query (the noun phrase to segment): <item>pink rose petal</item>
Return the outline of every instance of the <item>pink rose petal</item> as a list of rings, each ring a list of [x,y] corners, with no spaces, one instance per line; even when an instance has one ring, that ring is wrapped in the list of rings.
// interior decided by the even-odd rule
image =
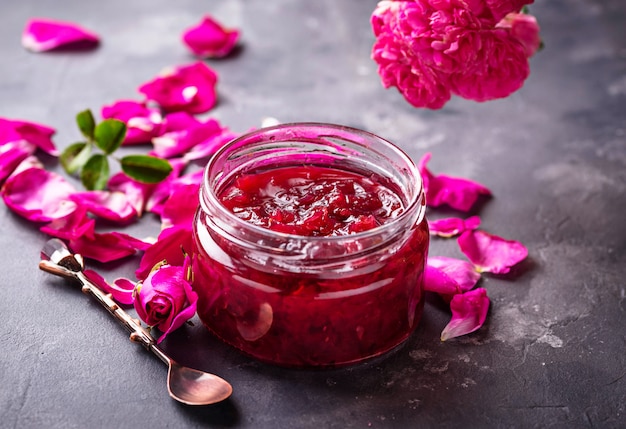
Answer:
[[[429,228],[431,234],[447,238],[455,236],[469,229],[477,229],[480,224],[480,218],[477,216],[472,216],[466,219],[456,218],[445,218],[434,220],[427,220]]]
[[[482,272],[488,272],[496,274],[504,274],[509,272],[512,267],[526,258],[528,254],[528,250],[522,243],[511,240],[507,240],[480,230],[468,230],[459,236],[458,241],[461,250],[475,266],[477,271]]]
[[[36,146],[43,151],[53,156],[58,156],[59,152],[52,141],[52,137],[56,132],[54,129],[47,126],[32,122],[17,120],[13,120],[5,118],[0,118],[0,146],[6,143],[15,142],[22,140],[32,144]]]
[[[432,256],[427,259],[427,266],[437,269],[446,275],[456,283],[462,292],[472,290],[480,278],[480,273],[477,272],[472,264],[467,261],[443,256]]]
[[[469,211],[481,195],[491,196],[491,191],[481,184],[467,179],[443,175],[433,175],[427,167],[427,164],[431,157],[431,153],[425,153],[418,163],[418,168],[422,176],[426,193],[426,201],[428,206],[433,207],[438,207],[445,204],[455,209],[462,211]]]
[[[218,150],[224,145],[238,136],[238,135],[227,130],[223,130],[220,134],[215,135],[203,140],[189,149],[183,156],[183,159],[190,161],[195,161],[211,157]]]
[[[444,296],[450,296],[462,293],[462,292],[457,282],[448,275],[442,270],[432,266],[428,265],[425,267],[424,280],[424,290],[437,293]]]
[[[484,324],[488,311],[490,302],[485,289],[481,288],[480,288],[460,294],[454,295],[450,303],[450,307],[452,312],[452,318],[441,334],[441,342],[476,331]]]
[[[138,216],[141,217],[145,208],[146,202],[154,190],[158,186],[155,184],[147,184],[138,182],[132,179],[122,172],[119,172],[110,178],[107,184],[107,188],[112,192],[119,192],[124,194],[128,202],[133,208]]]
[[[145,206],[145,210],[160,215],[162,215],[163,205],[171,193],[172,188],[174,183],[181,179],[178,177],[188,162],[181,159],[168,159],[173,168],[173,172],[163,181],[157,184],[156,188],[152,192],[146,202]]]
[[[218,58],[227,56],[234,48],[239,38],[240,34],[238,30],[225,28],[211,16],[206,15],[200,23],[184,31],[183,36],[183,40],[186,46],[197,56],[204,58]]]
[[[95,239],[95,220],[87,216],[87,211],[84,207],[78,206],[77,209],[64,217],[56,219],[40,228],[41,231],[51,236],[65,240],[73,240],[82,237],[89,239]]]
[[[158,109],[148,108],[145,103],[129,100],[121,100],[115,102],[111,105],[105,106],[101,109],[101,114],[104,119],[113,118],[123,121],[127,126],[127,133],[123,143],[125,145],[144,143],[150,142],[155,137],[161,134],[161,130],[162,116]]]
[[[130,305],[134,303],[133,291],[135,287],[135,283],[123,278],[116,279],[113,284],[108,283],[100,274],[90,269],[87,269],[83,271],[88,280],[95,284],[98,288],[107,293],[110,293],[113,299],[117,302],[124,305]]]
[[[178,225],[180,226],[191,225],[199,203],[199,192],[200,184],[196,183],[186,184],[178,183],[173,186],[170,196],[165,202],[161,216],[163,229]]]
[[[74,23],[49,19],[36,18],[28,21],[22,35],[22,45],[27,49],[34,52],[40,52],[49,51],[57,48],[74,46],[81,47],[95,47],[99,42],[99,37],[94,33],[81,27]]]
[[[7,177],[9,177],[22,162],[34,153],[36,147],[30,143],[29,143],[24,140],[19,140],[17,141],[1,144],[0,145],[0,184],[2,184]]]
[[[216,104],[217,96],[215,88],[217,81],[217,74],[201,61],[190,65],[180,66],[166,71],[159,77],[140,86],[138,91],[146,96],[147,100],[155,102],[164,110],[170,112],[183,111],[194,114],[204,113],[211,109]]]
[[[93,238],[89,237],[83,236],[70,240],[69,247],[76,253],[80,253],[83,257],[106,263],[122,259],[135,254],[138,250],[142,250],[148,248],[149,244],[125,234],[114,232],[100,234],[96,233]]]
[[[59,175],[40,168],[29,168],[11,176],[5,181],[1,192],[5,203],[11,210],[30,221],[39,222],[48,222],[68,215],[76,209],[76,204],[70,200],[70,196],[75,192],[75,188]]]
[[[176,226],[165,229],[160,233],[157,241],[146,249],[139,266],[135,273],[136,277],[141,280],[146,278],[154,266],[161,261],[165,260],[172,265],[182,265],[184,262],[184,257],[183,250],[188,251],[192,248],[192,235],[191,224],[183,226]]]
[[[91,213],[101,218],[114,222],[125,223],[137,217],[137,212],[129,201],[125,194],[121,192],[97,191],[87,191],[85,192],[77,192],[70,196],[71,200],[84,207]]]
[[[217,120],[208,118],[205,122],[197,121],[182,129],[167,132],[152,140],[155,149],[150,154],[163,158],[169,158],[184,154],[190,149],[222,134],[223,130]]]

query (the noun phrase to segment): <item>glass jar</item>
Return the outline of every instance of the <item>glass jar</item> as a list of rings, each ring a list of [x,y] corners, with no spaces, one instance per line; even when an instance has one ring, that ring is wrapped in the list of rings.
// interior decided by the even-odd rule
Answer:
[[[193,287],[199,296],[198,314],[203,323],[218,337],[245,353],[263,361],[284,366],[333,366],[357,362],[386,352],[403,342],[416,327],[423,310],[423,275],[429,240],[428,228],[424,218],[425,204],[422,182],[417,169],[408,156],[392,144],[370,133],[344,126],[314,123],[293,123],[260,129],[235,139],[215,154],[206,166],[194,228]],[[360,177],[390,189],[401,200],[403,208],[400,214],[369,230],[337,236],[306,236],[276,231],[253,224],[237,216],[224,205],[220,195],[241,174],[273,171],[278,168],[283,173],[303,167],[331,169],[350,178]]]

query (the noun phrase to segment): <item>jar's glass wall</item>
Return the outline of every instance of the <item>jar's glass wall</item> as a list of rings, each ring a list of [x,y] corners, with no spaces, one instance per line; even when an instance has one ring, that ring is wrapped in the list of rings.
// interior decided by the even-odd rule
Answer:
[[[428,231],[423,216],[424,206],[421,182],[413,164],[401,151],[378,137],[353,129],[322,124],[289,124],[255,132],[232,143],[215,157],[207,168],[194,234],[194,286],[200,297],[198,311],[200,318],[217,336],[248,354],[265,361],[290,366],[317,366],[345,364],[381,354],[402,342],[411,332],[419,320],[423,306],[422,278],[428,245]],[[230,213],[219,203],[219,191],[233,176],[242,172],[300,165],[317,165],[357,174],[380,182],[394,191],[405,203],[405,212],[389,223],[365,232],[341,237],[306,237],[283,234],[248,224]]]

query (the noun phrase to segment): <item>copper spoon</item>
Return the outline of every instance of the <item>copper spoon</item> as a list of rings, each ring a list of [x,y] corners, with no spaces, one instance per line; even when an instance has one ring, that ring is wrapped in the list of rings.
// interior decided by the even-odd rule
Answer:
[[[63,277],[76,280],[82,284],[82,291],[92,296],[106,308],[130,333],[131,341],[139,343],[159,357],[168,367],[168,374],[167,385],[170,396],[177,401],[189,405],[207,405],[219,402],[229,397],[232,392],[232,386],[226,381],[215,375],[181,365],[168,356],[156,345],[156,341],[137,319],[134,319],[127,313],[112,299],[111,295],[105,293],[87,278],[83,272],[84,268],[83,258],[77,254],[72,254],[62,241],[58,239],[51,239],[44,246],[42,250],[42,260],[39,264],[39,268],[47,272]]]

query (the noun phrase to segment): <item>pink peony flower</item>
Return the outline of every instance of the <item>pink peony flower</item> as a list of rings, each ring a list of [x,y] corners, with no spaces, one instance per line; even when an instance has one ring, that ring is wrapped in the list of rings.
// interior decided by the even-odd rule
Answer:
[[[479,226],[481,221],[478,216],[471,216],[470,218],[464,219],[452,217],[453,218],[445,218],[434,220],[427,219],[430,233],[442,237],[448,238],[460,234],[466,230],[471,229],[477,229]]]
[[[40,52],[49,51],[57,48],[74,46],[81,47],[95,47],[99,42],[99,37],[94,33],[81,27],[74,23],[49,19],[37,18],[28,21],[22,35],[22,44],[25,48],[34,52]]]
[[[517,12],[521,6],[530,1],[483,2],[479,0],[418,0],[408,1],[381,1],[371,16],[371,24],[376,40],[372,49],[372,58],[378,65],[383,87],[388,88],[394,86],[401,92],[407,101],[415,107],[440,108],[450,99],[451,93],[477,101],[484,101],[507,96],[521,87],[529,72],[528,60],[521,43],[507,31],[495,26],[508,12]]]
[[[31,221],[38,222],[47,222],[67,216],[76,209],[77,205],[70,200],[70,196],[75,192],[75,188],[60,175],[40,168],[28,168],[10,176],[5,182],[2,188],[1,193],[5,203],[10,209],[19,215]]]
[[[477,182],[462,178],[445,175],[435,175],[426,167],[431,157],[431,153],[427,153],[418,161],[418,168],[422,177],[426,194],[426,201],[428,206],[433,207],[438,207],[444,204],[461,211],[469,211],[477,201],[480,195],[490,196],[491,192],[488,188]]]
[[[185,257],[183,266],[175,266],[167,264],[156,266],[150,273],[146,279],[138,283],[134,291],[134,306],[139,317],[148,325],[157,327],[163,333],[156,343],[162,342],[167,335],[178,328],[195,315],[198,296],[193,290],[190,283],[190,266],[189,257]]]
[[[36,146],[43,151],[53,156],[58,156],[59,152],[56,148],[51,138],[56,132],[54,129],[47,126],[32,122],[17,120],[13,120],[5,118],[0,118],[0,146],[10,142],[25,141]]]
[[[488,311],[490,302],[485,289],[481,288],[480,288],[460,294],[454,295],[450,303],[450,307],[452,312],[452,318],[441,334],[441,342],[476,331],[484,324]]]
[[[123,144],[127,145],[151,142],[152,138],[158,136],[161,131],[162,116],[158,109],[148,108],[145,103],[129,100],[121,100],[115,102],[111,105],[102,107],[101,114],[104,119],[113,118],[123,121],[127,126],[127,132]]]
[[[234,48],[239,38],[240,34],[238,30],[224,28],[222,25],[210,16],[206,15],[200,23],[186,30],[183,34],[183,40],[186,46],[197,56],[204,58],[218,58],[227,56]]]
[[[461,250],[475,266],[477,271],[482,272],[488,272],[496,274],[504,274],[509,272],[512,266],[517,264],[526,258],[528,254],[528,250],[522,243],[511,240],[507,240],[480,230],[467,230],[459,236],[458,243]]]
[[[211,109],[216,103],[217,98],[215,87],[217,80],[217,74],[201,61],[190,65],[181,66],[166,70],[162,75],[140,86],[138,90],[145,95],[148,101],[153,101],[166,111],[170,112],[183,111],[194,114],[204,113]]]

